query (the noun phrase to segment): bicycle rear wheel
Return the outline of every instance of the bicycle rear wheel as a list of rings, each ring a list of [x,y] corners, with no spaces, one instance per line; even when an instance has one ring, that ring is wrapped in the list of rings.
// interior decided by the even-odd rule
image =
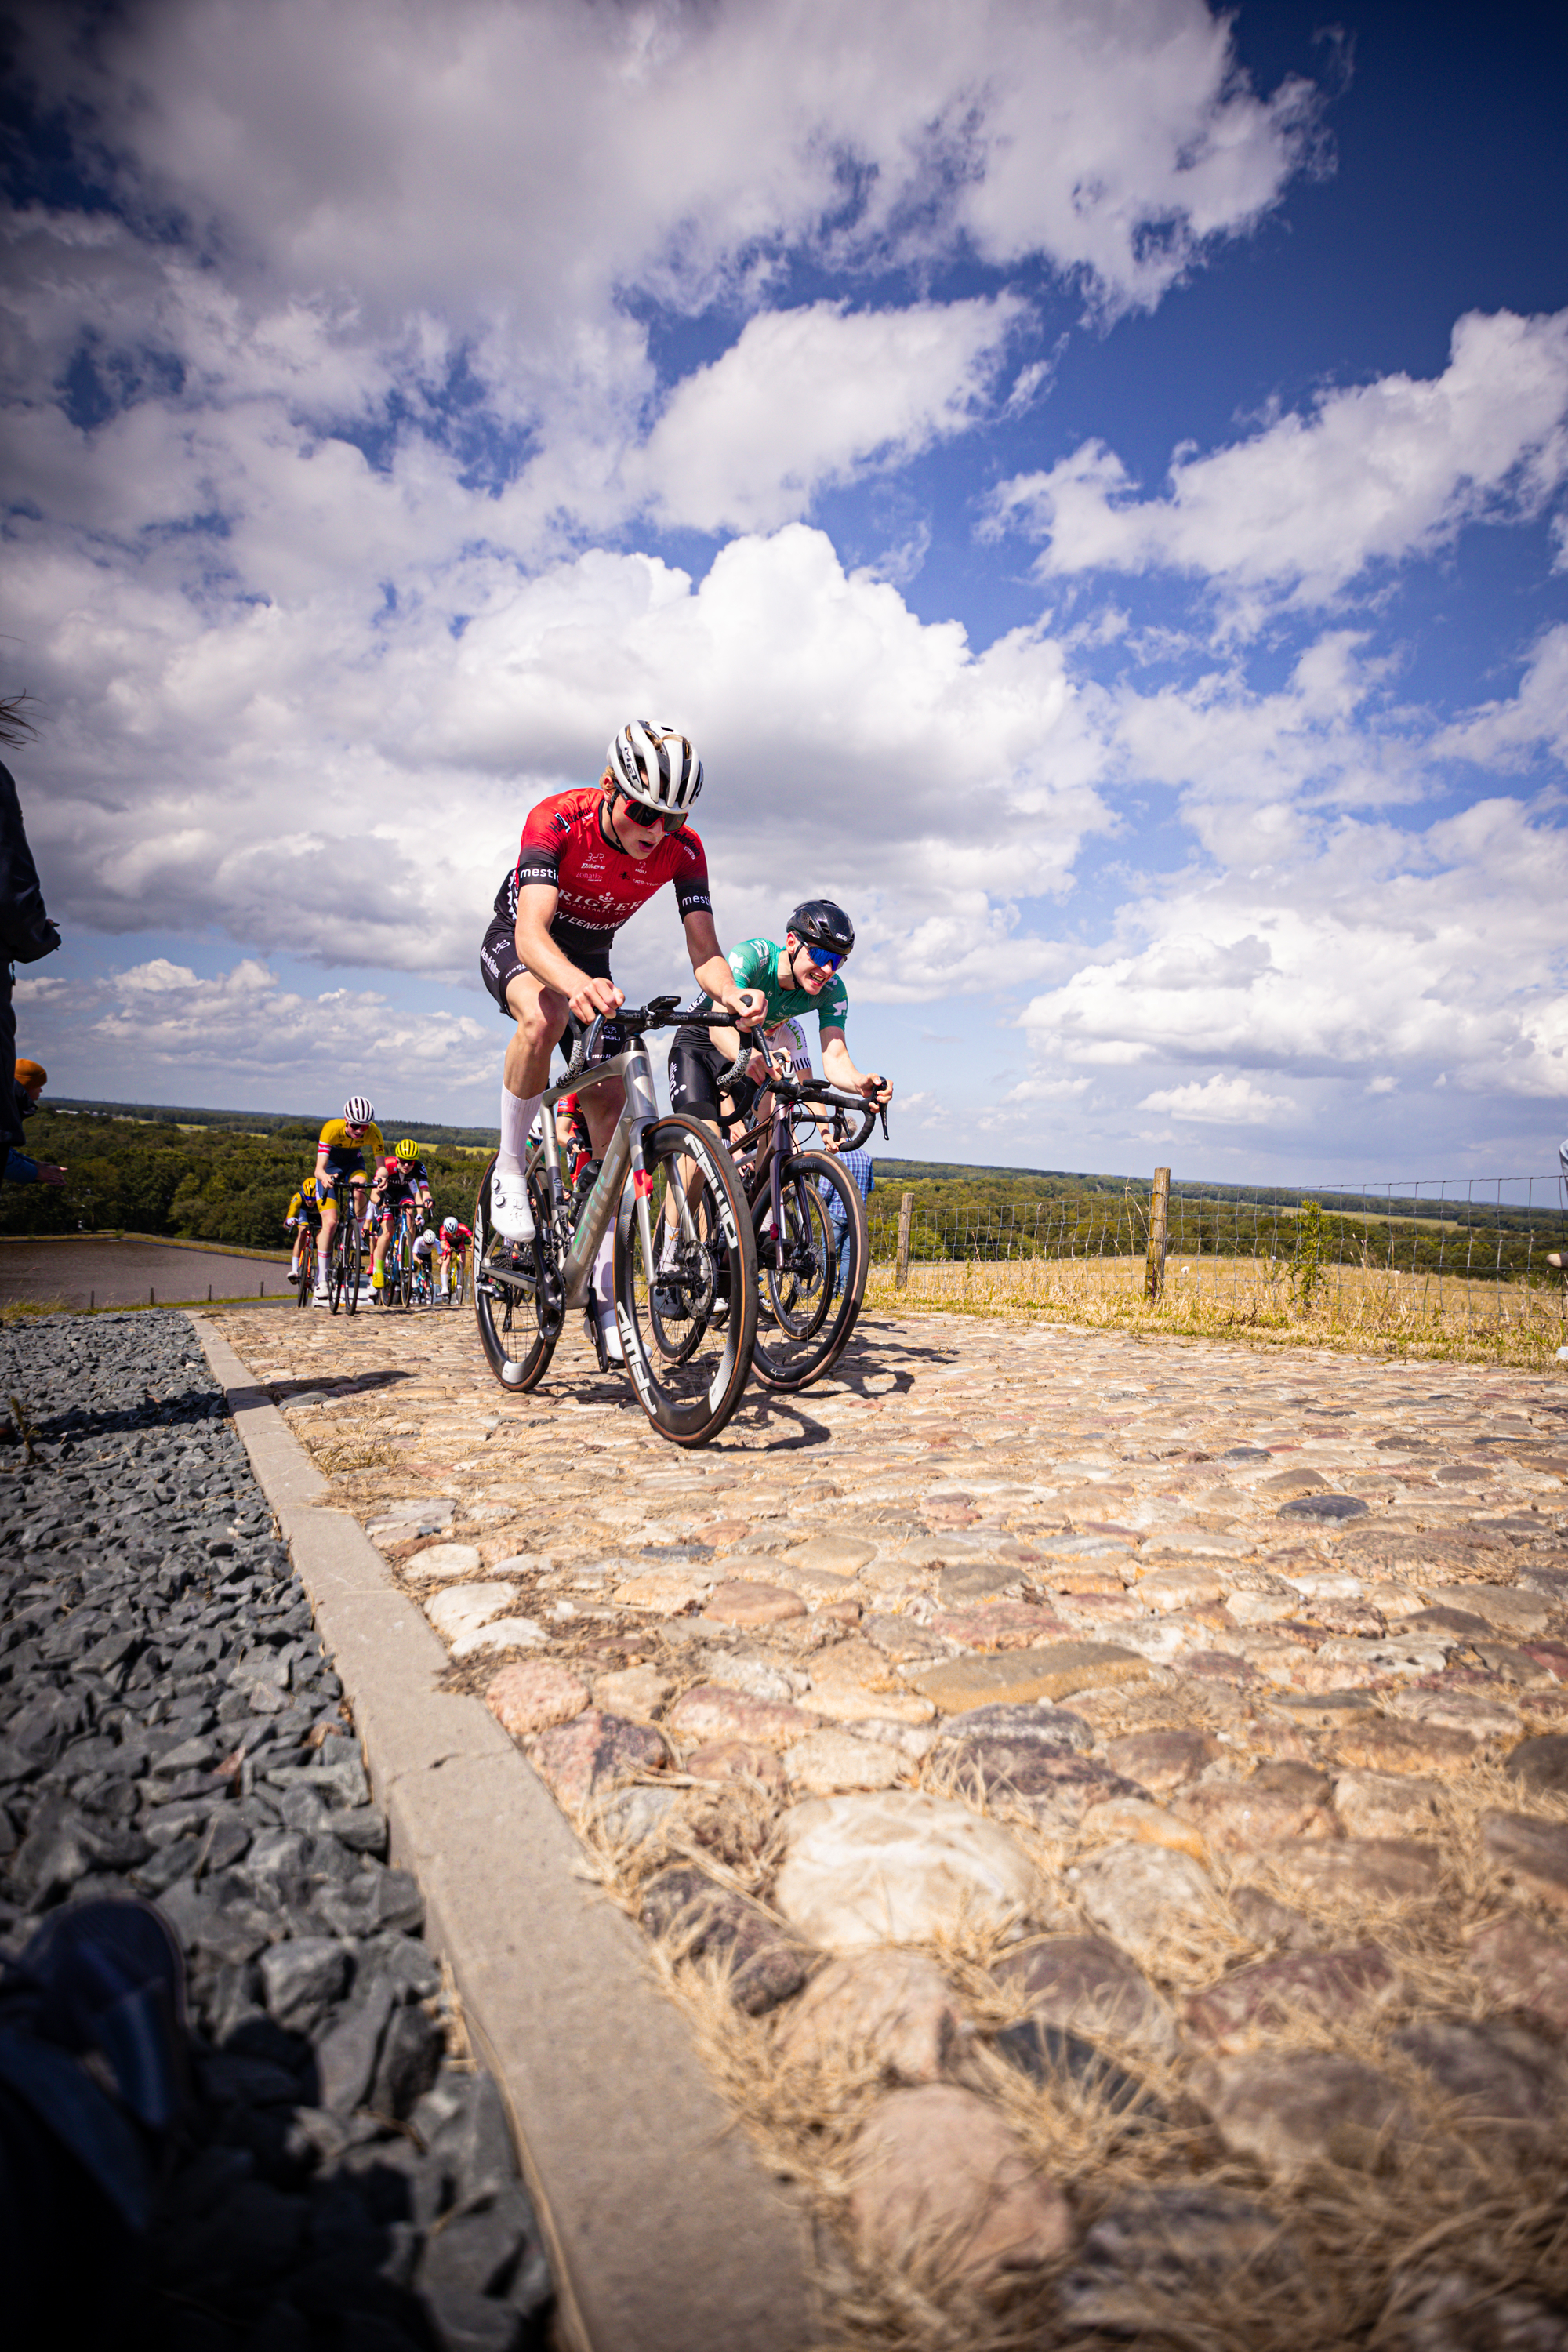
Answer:
[[[858,1318],[868,1271],[868,1251],[864,1206],[857,1188],[831,1155],[805,1152],[784,1160],[780,1172],[784,1232],[776,1240],[760,1231],[757,1245],[763,1307],[752,1358],[758,1381],[777,1391],[795,1391],[824,1377],[838,1359]],[[760,1229],[771,1224],[771,1201],[764,1190],[753,1210]],[[847,1232],[843,1286],[838,1286],[840,1236]],[[842,1222],[837,1223],[821,1186],[827,1184]]]
[[[346,1220],[340,1215],[339,1227],[342,1273],[341,1277],[342,1295],[347,1314],[353,1316],[357,1312],[362,1265],[362,1243],[357,1219],[351,1213]]]
[[[563,1316],[547,1193],[536,1155],[529,1162],[530,1194],[536,1223],[536,1242],[515,1245],[494,1233],[489,1217],[489,1185],[496,1160],[493,1154],[481,1175],[472,1221],[474,1264],[473,1297],[479,1339],[489,1368],[503,1387],[515,1393],[532,1390],[544,1376],[563,1327]]]
[[[618,1207],[615,1269],[618,1327],[635,1392],[657,1431],[675,1444],[691,1446],[708,1442],[724,1427],[741,1399],[751,1363],[757,1308],[754,1248],[746,1202],[730,1156],[709,1131],[694,1121],[676,1115],[644,1130],[645,1162],[652,1184],[647,1205],[656,1263],[647,1263],[630,1176]],[[691,1200],[696,1239],[681,1243],[674,1266],[659,1272],[657,1263],[666,1200],[683,1181],[683,1162],[695,1163],[696,1176]]]

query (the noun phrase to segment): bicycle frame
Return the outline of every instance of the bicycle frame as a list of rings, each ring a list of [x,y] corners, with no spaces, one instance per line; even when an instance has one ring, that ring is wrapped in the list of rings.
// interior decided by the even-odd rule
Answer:
[[[626,1102],[560,1267],[563,1305],[570,1310],[586,1302],[592,1268],[611,1218],[618,1205],[628,1168],[633,1171],[636,1208],[646,1265],[653,1265],[653,1246],[647,1203],[651,1185],[641,1148],[644,1130],[660,1118],[647,1045],[640,1039],[622,1054],[589,1068],[542,1095],[542,1148],[552,1213],[563,1215],[567,1206],[553,1114],[554,1107],[564,1096],[620,1078],[626,1087]],[[689,1209],[681,1198],[682,1227],[689,1239],[696,1236]]]
[[[737,1136],[729,1148],[737,1154],[753,1147],[752,1181],[745,1188],[754,1213],[762,1191],[755,1179],[764,1171],[768,1180],[769,1207],[773,1237],[775,1241],[783,1234],[783,1162],[796,1150],[792,1114],[794,1108],[816,1107],[812,1115],[820,1131],[823,1108],[865,1108],[862,1098],[852,1097],[843,1089],[829,1089],[825,1086],[798,1104],[773,1090],[767,1127],[759,1126]],[[758,1091],[772,1091],[765,1080]]]

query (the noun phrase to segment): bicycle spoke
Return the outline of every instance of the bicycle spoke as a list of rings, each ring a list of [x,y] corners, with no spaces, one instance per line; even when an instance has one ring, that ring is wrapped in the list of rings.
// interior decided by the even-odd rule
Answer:
[[[644,1150],[651,1182],[648,1209],[655,1263],[647,1262],[629,1180],[620,1208],[616,1251],[617,1318],[633,1383],[645,1410],[662,1433],[681,1444],[703,1443],[725,1424],[743,1389],[755,1327],[756,1297],[749,1223],[735,1171],[722,1146],[692,1121],[674,1117],[645,1131]],[[684,1191],[689,1202],[691,1231],[672,1243],[666,1214]]]
[[[840,1355],[858,1318],[868,1272],[868,1257],[863,1206],[857,1188],[830,1155],[795,1154],[782,1169],[783,1231],[773,1235],[771,1203],[766,1191],[757,1202],[759,1286],[764,1295],[752,1366],[763,1385],[792,1391],[823,1377]]]
[[[494,1233],[489,1217],[489,1179],[495,1164],[493,1156],[481,1175],[473,1217],[473,1295],[479,1334],[487,1362],[497,1380],[513,1393],[533,1389],[548,1368],[562,1326],[558,1282],[552,1296],[548,1287],[554,1255],[546,1193],[534,1164],[530,1167],[530,1187],[540,1239],[534,1245],[514,1245]],[[540,1282],[542,1262],[547,1280]]]

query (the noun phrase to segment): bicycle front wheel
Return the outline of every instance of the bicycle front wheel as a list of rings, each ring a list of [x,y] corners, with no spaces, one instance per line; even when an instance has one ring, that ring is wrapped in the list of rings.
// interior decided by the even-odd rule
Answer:
[[[400,1307],[405,1311],[413,1306],[413,1267],[412,1250],[407,1226],[405,1223],[400,1224],[394,1249],[395,1255]]]
[[[647,1261],[630,1176],[619,1203],[615,1261],[617,1323],[634,1391],[658,1433],[681,1445],[704,1444],[721,1431],[740,1401],[751,1365],[757,1311],[755,1257],[749,1213],[736,1171],[724,1148],[698,1122],[677,1115],[644,1129],[645,1165],[652,1183],[647,1206],[655,1264]],[[658,1266],[666,1204],[683,1187],[688,1194],[694,1238],[681,1240],[667,1266]]]
[[[310,1235],[301,1253],[300,1278],[297,1286],[297,1305],[303,1309],[313,1304],[317,1259],[314,1235]]]
[[[765,1304],[752,1359],[758,1381],[777,1391],[795,1391],[824,1377],[839,1358],[858,1318],[868,1271],[868,1251],[864,1206],[857,1187],[831,1155],[805,1152],[784,1160],[780,1173],[784,1232],[758,1235],[757,1251]],[[755,1217],[763,1228],[771,1226],[771,1201],[765,1191],[756,1205]]]
[[[340,1218],[341,1247],[341,1286],[346,1311],[351,1317],[357,1312],[362,1266],[362,1244],[358,1224],[351,1217],[346,1225]]]
[[[530,1391],[544,1377],[563,1327],[563,1309],[554,1262],[548,1194],[536,1152],[529,1162],[529,1187],[537,1231],[533,1244],[514,1244],[495,1233],[489,1219],[489,1183],[496,1162],[493,1154],[481,1175],[473,1217],[473,1293],[479,1335],[487,1363],[499,1382],[514,1394]]]
[[[460,1308],[465,1303],[468,1263],[466,1254],[459,1254],[456,1258],[451,1273],[448,1298],[450,1307]]]

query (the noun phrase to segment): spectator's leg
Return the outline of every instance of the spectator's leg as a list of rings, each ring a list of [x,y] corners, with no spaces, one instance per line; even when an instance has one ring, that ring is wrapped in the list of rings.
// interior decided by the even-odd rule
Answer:
[[[13,1000],[14,969],[9,963],[0,966],[0,1131],[7,1147],[22,1150],[25,1144],[24,1128],[16,1108],[14,1085],[16,1054],[16,1018]]]

